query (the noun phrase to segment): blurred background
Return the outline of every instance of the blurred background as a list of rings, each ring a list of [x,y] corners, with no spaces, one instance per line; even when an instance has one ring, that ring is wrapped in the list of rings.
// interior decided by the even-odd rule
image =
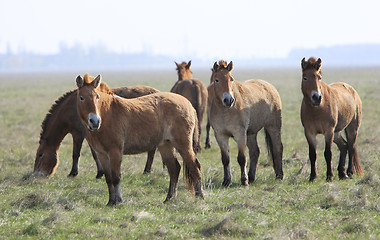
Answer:
[[[210,69],[213,63],[219,59],[232,60],[238,68],[299,68],[301,58],[313,56],[321,57],[325,66],[353,67],[358,66],[380,66],[380,35],[379,31],[380,15],[380,2],[375,0],[355,0],[333,1],[329,0],[309,1],[302,0],[232,1],[227,0],[211,1],[198,0],[186,1],[163,0],[159,1],[149,0],[130,1],[114,0],[109,1],[93,0],[15,0],[11,1],[0,0],[0,72],[60,71],[149,70],[174,70],[173,61],[193,60],[192,68]]]

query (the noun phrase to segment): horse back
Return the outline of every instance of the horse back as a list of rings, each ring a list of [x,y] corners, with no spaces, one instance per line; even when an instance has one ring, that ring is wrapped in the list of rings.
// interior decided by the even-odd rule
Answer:
[[[333,98],[336,103],[338,111],[338,121],[337,125],[336,130],[340,130],[342,129],[353,120],[358,120],[360,123],[361,115],[361,110],[362,106],[360,97],[356,91],[353,87],[346,83],[340,82],[336,82],[338,83],[333,83],[329,85],[333,91]]]
[[[271,84],[263,80],[256,79],[252,79],[246,81],[242,84],[246,89],[244,94],[249,98],[250,98],[253,103],[261,102],[265,102],[266,104],[271,106],[271,109],[276,109],[281,110],[282,107],[281,100],[280,96],[276,88]]]
[[[178,81],[176,83],[171,90],[171,92],[179,94],[183,96],[189,100],[195,109],[198,114],[198,118],[202,119],[207,104],[207,100],[208,92],[206,87],[203,82],[197,79],[188,79],[184,80]]]
[[[116,88],[112,89],[112,92],[116,93],[115,94],[124,98],[135,98],[151,94],[159,92],[160,91],[156,89],[148,86],[129,86],[131,87],[126,87]]]

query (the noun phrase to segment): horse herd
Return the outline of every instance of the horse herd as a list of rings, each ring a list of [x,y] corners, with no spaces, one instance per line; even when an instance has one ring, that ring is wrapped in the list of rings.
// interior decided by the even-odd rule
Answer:
[[[241,185],[248,185],[255,180],[256,169],[260,152],[257,142],[257,133],[263,128],[268,149],[272,159],[276,179],[283,179],[282,159],[283,155],[283,146],[281,138],[282,110],[280,95],[274,86],[264,80],[248,80],[243,83],[236,81],[231,73],[234,64],[221,60],[213,65],[208,89],[201,81],[192,78],[191,62],[176,63],[178,74],[178,80],[169,92],[160,92],[153,88],[145,86],[126,87],[110,89],[100,75],[93,77],[88,74],[76,78],[77,89],[67,92],[54,103],[43,121],[34,167],[34,175],[51,176],[58,164],[58,150],[63,139],[69,132],[73,139],[73,161],[70,176],[76,176],[78,172],[78,161],[84,138],[89,143],[97,168],[97,178],[105,177],[109,192],[108,205],[114,205],[122,201],[120,186],[122,156],[126,154],[136,154],[148,152],[144,173],[150,173],[154,155],[158,149],[169,174],[170,182],[166,202],[176,195],[178,180],[181,166],[177,159],[178,153],[183,161],[184,175],[188,189],[199,198],[203,198],[201,175],[201,165],[196,155],[201,149],[200,139],[203,114],[207,111],[206,139],[205,148],[211,148],[209,133],[212,126],[221,152],[224,174],[223,186],[228,187],[231,183],[230,155],[228,142],[231,137],[237,142],[238,150],[237,158],[241,171]],[[361,120],[361,100],[356,91],[346,83],[336,83],[328,85],[322,81],[322,60],[312,57],[307,60],[302,59],[302,91],[301,120],[309,147],[309,157],[311,165],[310,182],[317,178],[316,163],[316,134],[323,134],[325,138],[325,150],[324,154],[327,166],[326,180],[331,182],[333,175],[331,163],[333,142],[337,144],[340,152],[338,171],[340,179],[351,178],[355,171],[360,177],[362,174],[356,144],[357,135]],[[250,162],[247,175],[246,146],[248,150]],[[348,152],[348,167],[345,171],[345,164]],[[340,134],[345,131],[346,139]]]

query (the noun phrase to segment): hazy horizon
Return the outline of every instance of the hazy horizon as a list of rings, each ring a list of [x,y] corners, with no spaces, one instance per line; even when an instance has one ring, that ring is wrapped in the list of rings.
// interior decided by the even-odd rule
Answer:
[[[380,35],[375,30],[380,20],[378,12],[380,2],[367,0],[361,1],[303,1],[299,0],[283,1],[208,1],[195,0],[190,2],[180,2],[171,0],[155,1],[85,1],[61,0],[56,1],[38,0],[32,1],[22,0],[8,1],[0,0],[0,53],[13,52],[17,53],[24,52],[40,54],[56,54],[64,46],[70,47],[78,45],[86,49],[100,45],[111,52],[122,53],[133,53],[150,52],[154,55],[163,55],[175,58],[191,58],[206,59],[223,58],[227,59],[256,58],[287,58],[291,50],[362,44],[380,44]]]

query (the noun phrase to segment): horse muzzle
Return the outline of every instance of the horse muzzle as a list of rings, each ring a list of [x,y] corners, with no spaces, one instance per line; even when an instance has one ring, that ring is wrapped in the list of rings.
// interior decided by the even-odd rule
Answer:
[[[224,94],[223,92],[222,103],[223,101],[223,106],[226,108],[231,108],[234,104],[235,100],[233,96],[232,95],[232,94],[225,92]]]
[[[322,98],[322,94],[321,93],[316,91],[312,91],[311,102],[314,106],[319,106],[321,102]]]
[[[91,130],[98,130],[100,127],[101,123],[101,119],[99,115],[98,114],[90,113],[88,116],[88,128]]]

